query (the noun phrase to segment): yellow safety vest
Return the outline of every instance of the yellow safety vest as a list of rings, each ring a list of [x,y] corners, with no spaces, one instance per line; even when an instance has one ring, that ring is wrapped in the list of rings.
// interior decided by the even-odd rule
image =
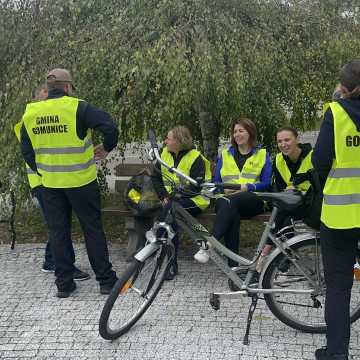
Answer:
[[[253,184],[259,181],[261,173],[266,161],[266,149],[258,149],[246,160],[241,172],[238,167],[233,156],[229,151],[229,149],[224,149],[222,152],[222,166],[220,172],[221,178],[224,183],[242,184]]]
[[[360,132],[358,132],[355,125],[346,112],[338,102],[331,102],[330,107],[333,115],[334,125],[335,152],[336,157],[333,161],[332,168],[328,175],[323,192],[324,195],[321,216],[321,220],[327,227],[337,229],[348,229],[360,227],[360,161],[359,157],[360,153]]]
[[[325,113],[330,107],[331,102],[327,102],[325,103],[324,103],[322,108],[324,115]]]
[[[278,153],[276,156],[275,163],[276,167],[287,186],[288,187],[293,185],[292,181],[290,180],[291,174],[282,153]],[[305,173],[309,170],[313,168],[311,158],[313,150],[311,150],[302,161],[300,166],[297,172],[297,174]],[[296,186],[297,189],[301,191],[307,191],[311,185],[309,181],[305,181]]]
[[[192,149],[185,154],[181,159],[177,167],[177,169],[184,173],[185,175],[189,176],[191,168],[196,159],[200,156],[204,160],[205,166],[205,181],[211,181],[211,176],[210,163],[198,150]],[[161,169],[163,180],[166,189],[170,194],[172,190],[171,186],[167,185],[167,179],[169,178],[178,184],[184,180],[178,178],[178,176],[174,173],[169,172],[167,168],[162,165]],[[202,210],[204,210],[209,206],[210,202],[208,198],[201,195],[194,196],[190,199]],[[166,146],[162,151],[161,158],[162,160],[172,167],[174,166],[174,158],[168,150]]]
[[[36,173],[28,166],[26,162],[25,161],[27,175],[29,184],[32,189],[36,187],[41,185],[41,177]],[[19,123],[15,124],[14,129],[14,131],[19,142],[20,142],[20,133],[23,122],[21,120]]]
[[[64,96],[63,97],[36,102],[28,104],[23,118],[23,122],[28,134],[35,152],[35,159],[38,171],[42,176],[42,185],[46,187],[55,188],[70,188],[83,186],[95,180],[97,176],[90,128],[86,136],[83,140],[78,137],[76,130],[76,113],[80,99]]]

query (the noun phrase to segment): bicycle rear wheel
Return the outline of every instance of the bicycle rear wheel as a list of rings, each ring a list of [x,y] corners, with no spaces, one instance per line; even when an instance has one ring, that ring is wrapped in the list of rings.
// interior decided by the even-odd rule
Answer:
[[[115,284],[104,306],[100,317],[99,326],[99,332],[102,337],[107,340],[112,340],[118,338],[129,330],[141,317],[152,303],[159,291],[163,283],[165,274],[171,257],[171,251],[167,246],[163,246],[143,262],[136,260],[132,262],[124,273]]]
[[[324,318],[325,312],[325,284],[324,279],[320,245],[319,238],[308,239],[292,246],[298,257],[298,263],[301,267],[307,269],[315,282],[319,285],[319,292],[315,294],[279,293],[265,294],[264,296],[267,304],[270,310],[280,321],[293,328],[304,332],[317,333],[322,333],[326,331],[326,326]],[[313,288],[308,279],[281,253],[273,260],[264,274],[263,287],[266,288],[296,289],[301,290]],[[354,280],[351,297],[350,312],[351,322],[356,321],[360,316],[360,281]]]

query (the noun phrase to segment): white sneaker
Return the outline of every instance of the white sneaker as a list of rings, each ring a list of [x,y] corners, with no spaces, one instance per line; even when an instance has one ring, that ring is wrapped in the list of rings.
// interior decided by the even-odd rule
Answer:
[[[200,249],[194,256],[194,259],[200,263],[207,263],[209,260],[209,256],[205,250],[204,249]]]

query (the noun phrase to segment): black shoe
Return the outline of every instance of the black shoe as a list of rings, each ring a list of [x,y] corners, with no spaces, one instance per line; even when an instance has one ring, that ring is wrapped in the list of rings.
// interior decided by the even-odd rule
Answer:
[[[109,295],[115,283],[111,285],[106,284],[104,285],[100,285],[100,294],[105,295]]]
[[[169,281],[173,280],[178,273],[178,266],[176,262],[175,262],[171,264],[167,270],[165,276],[164,275],[164,280]]]
[[[55,265],[53,264],[51,264],[44,262],[42,266],[41,271],[45,273],[54,273],[55,271]]]
[[[320,348],[315,351],[315,356],[316,360],[348,360],[348,358],[347,354],[329,354],[327,350],[327,348]]]
[[[88,273],[84,272],[77,268],[75,268],[73,276],[73,279],[76,281],[82,281],[90,279],[90,275]]]
[[[76,287],[76,285],[74,282],[71,287],[68,289],[64,290],[60,290],[58,289],[56,296],[59,298],[68,298],[71,294],[71,293],[75,291]]]

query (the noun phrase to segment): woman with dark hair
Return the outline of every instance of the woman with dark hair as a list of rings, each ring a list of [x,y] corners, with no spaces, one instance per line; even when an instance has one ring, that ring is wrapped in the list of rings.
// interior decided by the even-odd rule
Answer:
[[[280,151],[276,156],[273,165],[273,192],[279,192],[294,189],[305,192],[309,189],[310,183],[308,180],[297,183],[300,179],[301,175],[314,168],[311,161],[312,148],[309,143],[300,144],[298,133],[296,129],[290,126],[285,126],[278,129],[276,133],[276,139],[277,145]],[[292,219],[301,219],[304,215],[303,210],[299,208],[299,211],[291,214],[280,211],[279,212],[275,221],[276,226],[274,230],[276,232],[285,226],[289,225]],[[268,242],[262,251],[258,264],[257,270],[260,272],[262,264],[264,263],[264,258],[268,255],[272,248],[272,241],[268,238]]]
[[[232,123],[230,136],[231,140],[231,146],[223,150],[216,166],[214,181],[227,183],[240,184],[242,189],[235,191],[229,190],[225,190],[225,196],[220,198],[216,202],[216,217],[213,229],[213,236],[219,240],[224,237],[225,245],[233,252],[238,253],[239,248],[240,224],[241,219],[253,217],[264,212],[264,202],[259,198],[253,192],[265,191],[269,189],[271,182],[272,167],[269,155],[266,150],[260,147],[257,143],[257,128],[253,121],[247,118],[239,118]],[[205,251],[201,250],[194,256],[197,261],[202,262],[207,262],[209,258]],[[229,266],[237,266],[238,264],[229,259]]]
[[[327,344],[325,348],[315,350],[315,356],[317,360],[347,360],[350,340],[350,304],[351,290],[354,279],[354,264],[356,263],[357,245],[360,238],[360,107],[360,60],[354,60],[343,67],[340,72],[340,84],[338,88],[341,93],[338,100],[331,102],[327,108],[314,151],[312,159],[314,167],[319,174],[320,180],[324,184],[321,217],[320,237],[326,288],[325,319],[327,326],[326,334]]]
[[[291,188],[295,188],[293,182],[296,175],[305,173],[312,168],[311,158],[312,148],[309,143],[300,144],[297,130],[289,126],[285,126],[278,129],[276,133],[276,139],[277,145],[280,151],[276,156],[273,166],[274,184],[274,191],[282,191]],[[296,185],[296,189],[303,191],[307,191],[310,186],[309,180]]]
[[[168,131],[165,141],[165,145],[161,153],[161,157],[163,161],[172,167],[176,168],[194,179],[200,178],[206,181],[211,181],[210,163],[200,152],[195,149],[190,131],[186,126],[177,126]],[[167,168],[158,163],[156,164],[157,170],[153,176],[153,184],[163,205],[163,208],[159,217],[159,221],[164,221],[172,202],[170,194],[172,190],[170,182],[180,183],[180,180],[175,173],[171,173]],[[206,209],[210,203],[209,199],[200,195],[190,196],[182,196],[176,200],[192,215],[196,216]],[[165,277],[166,280],[171,280],[177,275],[178,271],[177,257],[179,242],[177,233],[173,239],[175,250],[175,257]],[[198,192],[198,189],[189,185],[189,194]],[[177,231],[177,225],[174,221],[172,225],[174,230]]]

